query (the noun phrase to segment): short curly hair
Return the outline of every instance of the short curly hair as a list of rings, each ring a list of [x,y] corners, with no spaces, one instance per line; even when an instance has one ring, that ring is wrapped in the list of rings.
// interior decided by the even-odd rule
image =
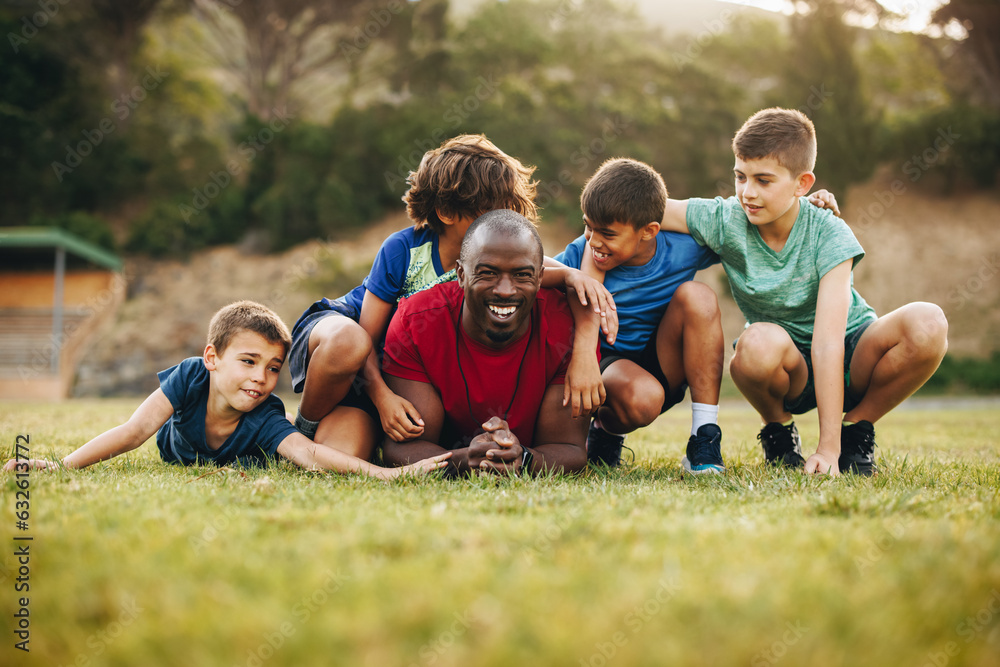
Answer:
[[[518,212],[533,223],[537,223],[537,208],[534,200],[537,192],[537,181],[530,180],[536,167],[523,165],[520,161],[504,153],[483,135],[464,134],[450,139],[437,148],[425,153],[417,170],[410,172],[407,180],[409,187],[402,200],[407,204],[407,213],[417,229],[429,227],[438,234],[443,233],[445,225],[437,215],[438,210],[449,216],[456,215],[474,218],[494,209],[508,209]]]

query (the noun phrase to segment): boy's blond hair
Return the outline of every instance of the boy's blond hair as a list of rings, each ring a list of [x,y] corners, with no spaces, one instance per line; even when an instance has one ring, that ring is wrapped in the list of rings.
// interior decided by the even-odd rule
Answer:
[[[258,334],[270,342],[283,345],[286,356],[291,344],[291,337],[286,325],[272,310],[256,302],[243,300],[225,306],[214,315],[210,323],[207,342],[215,348],[217,354],[222,355],[234,337],[240,332],[249,331]]]
[[[774,107],[759,111],[750,117],[736,134],[733,140],[732,146],[735,156],[742,160],[752,160],[772,157],[795,177],[807,172],[812,172],[815,166],[817,147],[815,128],[811,120],[801,111]]]
[[[534,202],[538,183],[530,179],[536,167],[523,165],[520,161],[504,153],[483,135],[466,135],[458,136],[445,142],[438,148],[425,153],[417,170],[410,172],[407,181],[410,187],[403,197],[409,216],[417,229],[429,227],[438,234],[443,233],[445,226],[436,213],[438,209],[448,216],[457,215],[473,218],[495,209],[515,210],[533,223],[537,223],[537,209]]]
[[[668,191],[660,174],[648,164],[629,158],[613,158],[605,161],[585,185],[581,197],[581,209],[591,224],[604,227],[616,222],[630,225],[637,231],[654,221],[659,222],[663,217]]]

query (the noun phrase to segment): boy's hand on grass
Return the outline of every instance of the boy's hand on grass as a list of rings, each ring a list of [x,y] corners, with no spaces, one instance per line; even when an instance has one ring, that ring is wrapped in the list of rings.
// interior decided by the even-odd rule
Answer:
[[[815,452],[805,463],[805,472],[808,474],[828,474],[833,477],[839,476],[838,457],[832,457],[819,451]]]
[[[599,364],[595,355],[578,355],[574,354],[567,369],[564,384],[563,406],[571,405],[573,419],[592,414],[606,400],[606,391],[604,387]]]
[[[387,392],[385,397],[376,404],[379,413],[383,431],[396,442],[411,440],[422,434],[424,430],[424,423],[418,411],[409,401],[391,392]]]
[[[59,466],[57,462],[44,459],[10,459],[4,466],[4,470],[8,472],[17,471],[24,471],[32,469],[41,470],[53,469]]]
[[[594,312],[600,315],[601,321],[601,330],[605,335],[609,345],[613,345],[617,335],[618,327],[618,319],[613,296],[601,282],[588,276],[581,271],[575,269],[567,272],[566,286],[575,290],[581,304],[585,306],[591,306]]]
[[[839,217],[841,214],[835,196],[830,192],[824,189],[821,189],[809,195],[808,200],[811,204],[820,208],[826,208],[830,210]]]
[[[446,468],[449,464],[447,459],[451,458],[452,452],[451,451],[398,468],[388,468],[378,475],[381,479],[389,480],[404,476],[418,476],[427,474],[440,469]]]

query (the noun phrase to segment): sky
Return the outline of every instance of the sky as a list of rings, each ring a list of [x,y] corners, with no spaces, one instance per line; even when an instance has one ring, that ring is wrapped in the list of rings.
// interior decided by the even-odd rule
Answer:
[[[898,30],[904,31],[921,32],[927,30],[930,17],[934,10],[947,2],[947,0],[878,0],[881,5],[887,9],[905,15],[905,19],[893,27]],[[730,3],[752,6],[772,11],[790,13],[794,4],[793,0],[722,0]]]

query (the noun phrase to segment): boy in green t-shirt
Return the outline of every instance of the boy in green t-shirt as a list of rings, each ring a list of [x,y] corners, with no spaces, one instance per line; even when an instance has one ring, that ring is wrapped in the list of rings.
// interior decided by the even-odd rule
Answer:
[[[812,122],[799,111],[774,108],[755,113],[737,133],[733,141],[736,197],[710,200],[667,200],[662,228],[687,233],[719,254],[735,299],[749,324],[737,341],[730,369],[735,384],[759,413],[765,425],[759,435],[767,461],[814,472],[873,474],[876,470],[874,459],[874,423],[923,385],[936,370],[947,349],[947,321],[941,308],[932,303],[910,303],[880,318],[853,288],[853,267],[865,254],[849,227],[831,212],[806,205],[803,197],[815,182],[816,137]],[[819,411],[820,433],[817,451],[804,462],[800,439],[792,416],[815,408]]]

